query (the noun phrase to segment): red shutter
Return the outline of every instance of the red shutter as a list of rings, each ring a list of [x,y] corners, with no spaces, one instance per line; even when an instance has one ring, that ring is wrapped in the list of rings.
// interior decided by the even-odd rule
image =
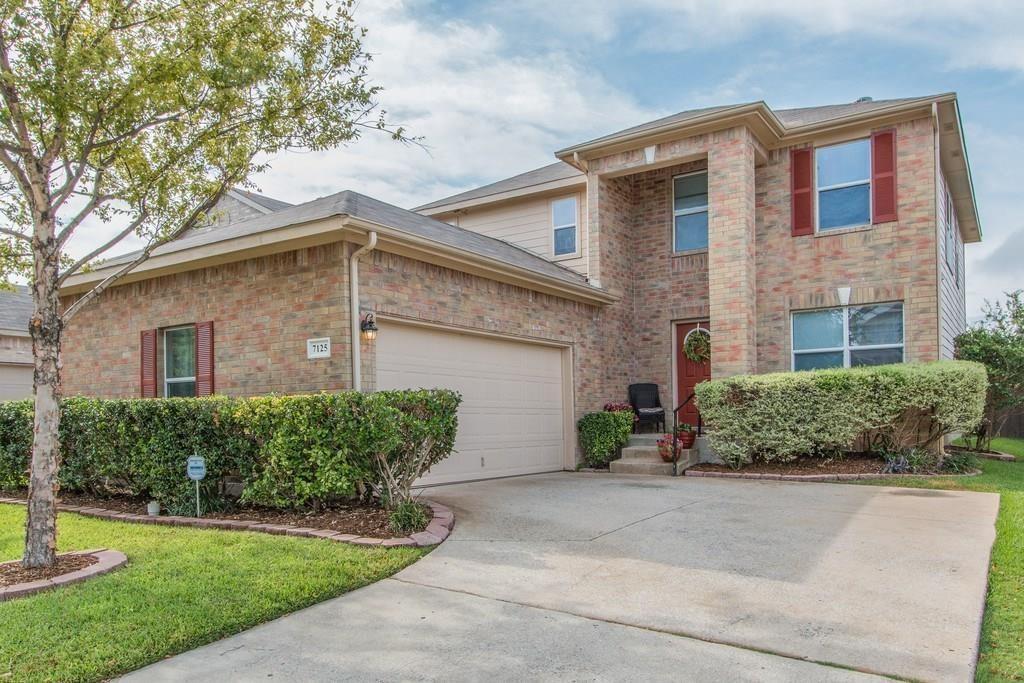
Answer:
[[[896,153],[896,134],[894,129],[876,132],[872,134],[872,222],[874,224],[897,220]]]
[[[141,397],[146,398],[155,398],[157,394],[157,329],[141,331],[140,356]]]
[[[196,323],[195,341],[196,345],[195,361],[196,369],[196,396],[208,396],[214,394],[214,340],[213,321]]]
[[[813,165],[814,161],[813,148],[793,149],[790,154],[791,173],[792,236],[810,235],[814,234],[814,210]]]

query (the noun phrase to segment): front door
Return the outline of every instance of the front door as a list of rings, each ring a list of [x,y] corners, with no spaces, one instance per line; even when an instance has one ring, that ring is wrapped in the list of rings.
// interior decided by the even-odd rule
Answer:
[[[698,383],[710,379],[710,361],[699,362],[691,360],[684,351],[685,343],[688,335],[701,333],[695,331],[698,327],[702,330],[710,330],[709,322],[703,322],[679,323],[675,325],[675,342],[674,346],[676,373],[676,399],[674,407],[679,405],[689,397]],[[679,423],[688,423],[696,427],[698,415],[694,401],[690,401],[679,413]]]

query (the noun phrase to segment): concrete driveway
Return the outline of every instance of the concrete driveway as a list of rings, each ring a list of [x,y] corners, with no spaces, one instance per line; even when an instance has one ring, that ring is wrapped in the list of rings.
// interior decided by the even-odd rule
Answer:
[[[456,532],[439,549],[393,578],[136,672],[137,680],[246,680],[271,676],[305,680],[503,680],[529,678],[577,680],[872,680],[873,674],[934,681],[967,681],[972,678],[999,497],[991,494],[818,484],[562,473],[449,486],[428,490],[428,495],[456,510]]]

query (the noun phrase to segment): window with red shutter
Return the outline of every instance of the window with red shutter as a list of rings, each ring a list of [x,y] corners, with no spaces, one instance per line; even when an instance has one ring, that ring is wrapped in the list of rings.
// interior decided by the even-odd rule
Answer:
[[[814,231],[813,148],[795,149],[790,151],[791,175],[792,236],[812,235]]]
[[[896,151],[896,134],[894,129],[872,133],[872,224],[897,221]]]
[[[140,352],[140,371],[141,397],[146,398],[153,398],[157,396],[157,329],[141,331]]]
[[[214,333],[212,320],[195,324],[195,380],[196,396],[206,396],[214,394]]]

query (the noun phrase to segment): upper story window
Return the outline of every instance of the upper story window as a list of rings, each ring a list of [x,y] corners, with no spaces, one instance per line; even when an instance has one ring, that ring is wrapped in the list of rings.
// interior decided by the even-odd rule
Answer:
[[[551,201],[551,208],[553,235],[553,253],[555,257],[574,255],[578,253],[578,213],[576,196]]]
[[[164,397],[196,397],[196,329],[194,325],[164,329]]]
[[[792,365],[794,370],[804,370],[889,364],[903,362],[904,343],[903,305],[898,302],[881,304],[841,307],[792,313]]]
[[[864,139],[815,149],[818,217],[818,232],[871,224],[871,142]]]
[[[673,180],[673,214],[674,218],[673,231],[673,250],[679,252],[704,249],[708,249],[708,175],[706,171],[677,176]]]

